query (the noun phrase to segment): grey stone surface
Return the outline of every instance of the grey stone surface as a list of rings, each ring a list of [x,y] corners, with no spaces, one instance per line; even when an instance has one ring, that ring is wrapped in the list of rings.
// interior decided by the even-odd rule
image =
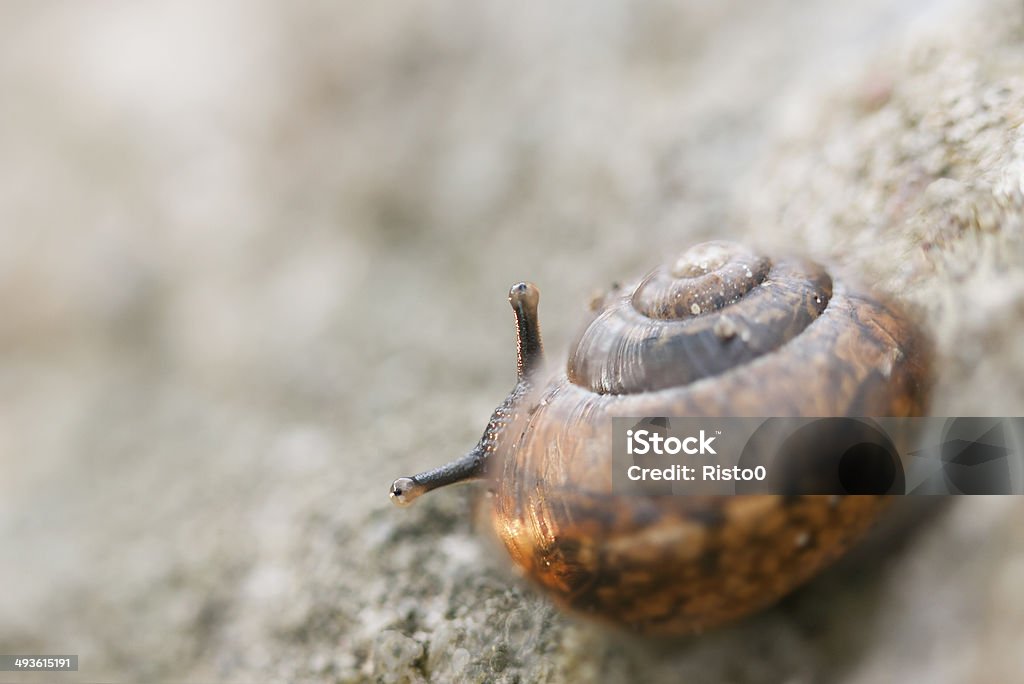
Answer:
[[[513,329],[503,294],[510,283],[528,276],[544,290],[541,314],[550,351],[564,349],[591,290],[650,267],[667,252],[714,235],[806,250],[912,303],[936,340],[936,414],[1024,414],[1024,240],[1022,236],[1024,9],[1003,0],[976,2],[583,2],[538,4],[219,2],[6,3],[0,10],[0,564],[0,646],[4,652],[78,652],[81,681],[552,681],[749,682],[1014,681],[1024,669],[1017,641],[1024,625],[1024,506],[1012,498],[972,499],[947,507],[890,543],[872,546],[780,605],[730,628],[672,643],[635,640],[561,615],[514,577],[503,552],[483,533],[473,489],[437,493],[406,511],[387,503],[391,478],[442,462],[471,445],[514,376]]]

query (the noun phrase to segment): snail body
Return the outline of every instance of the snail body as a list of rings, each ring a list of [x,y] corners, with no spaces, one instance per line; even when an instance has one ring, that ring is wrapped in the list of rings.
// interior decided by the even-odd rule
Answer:
[[[509,292],[518,331],[518,380],[514,390],[494,414],[477,446],[457,462],[392,484],[391,497],[401,505],[440,485],[488,477],[494,490],[492,525],[518,567],[564,606],[643,633],[674,634],[702,631],[771,604],[842,554],[867,531],[887,505],[885,496],[630,496],[613,493],[611,467],[611,418],[646,416],[920,416],[925,410],[927,355],[919,332],[896,308],[834,280],[820,265],[798,257],[773,261],[733,242],[700,243],[634,284],[616,288],[593,303],[590,318],[569,355],[565,372],[542,384],[543,351],[537,319],[538,290],[522,282]]]

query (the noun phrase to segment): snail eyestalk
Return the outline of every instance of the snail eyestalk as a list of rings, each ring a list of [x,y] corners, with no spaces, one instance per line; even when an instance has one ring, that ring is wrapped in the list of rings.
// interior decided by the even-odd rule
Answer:
[[[432,470],[410,477],[402,477],[392,483],[389,494],[391,499],[398,505],[406,506],[423,494],[434,489],[451,484],[470,481],[481,478],[485,472],[486,452],[482,445],[478,444],[473,450],[456,460]]]
[[[426,492],[444,486],[483,478],[486,473],[489,455],[494,449],[500,435],[513,415],[515,406],[527,396],[532,386],[531,375],[543,362],[543,352],[538,317],[539,289],[531,283],[523,282],[513,285],[509,292],[509,301],[515,314],[517,323],[517,382],[511,393],[493,414],[483,435],[477,445],[461,458],[429,471],[410,477],[399,478],[392,483],[389,497],[398,505],[405,506]]]
[[[520,382],[543,363],[543,347],[540,332],[538,316],[539,291],[536,286],[528,282],[521,282],[511,287],[509,294],[509,301],[515,314],[517,322],[517,373]]]

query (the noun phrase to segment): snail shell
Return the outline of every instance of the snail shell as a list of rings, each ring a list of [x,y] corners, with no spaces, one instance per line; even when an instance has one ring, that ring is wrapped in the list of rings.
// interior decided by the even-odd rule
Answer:
[[[927,352],[919,332],[896,308],[869,295],[851,291],[817,264],[799,257],[773,260],[731,242],[707,242],[694,247],[633,285],[616,288],[593,303],[590,319],[570,353],[565,374],[538,386],[543,354],[537,318],[538,290],[527,282],[512,287],[509,298],[517,318],[519,379],[514,390],[496,411],[477,446],[455,463],[393,483],[390,496],[402,505],[436,486],[484,477],[494,480],[492,525],[516,564],[562,605],[644,633],[676,634],[702,631],[771,604],[842,554],[869,528],[887,504],[886,496],[626,496],[612,493],[611,459],[612,417],[659,416],[912,416],[925,411]]]

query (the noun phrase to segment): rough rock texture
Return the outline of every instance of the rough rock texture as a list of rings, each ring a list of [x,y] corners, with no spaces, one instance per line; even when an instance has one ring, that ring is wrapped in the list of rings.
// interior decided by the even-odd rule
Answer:
[[[513,378],[513,329],[503,293],[511,282],[528,276],[544,289],[541,314],[550,351],[564,347],[591,289],[649,267],[665,254],[709,235],[801,248],[912,302],[937,342],[936,414],[1024,415],[1024,141],[1024,9],[1012,2],[769,2],[615,3],[285,3],[195,2],[6,3],[0,10],[0,495],[0,652],[77,652],[82,671],[62,681],[567,681],[736,682],[1015,681],[1024,669],[1018,641],[1024,625],[1024,505],[1013,499],[964,499],[928,518],[897,543],[872,547],[777,607],[733,627],[675,643],[640,642],[564,617],[515,580],[501,552],[475,531],[472,490],[441,492],[402,512],[386,502],[390,479],[440,462],[470,446]]]

